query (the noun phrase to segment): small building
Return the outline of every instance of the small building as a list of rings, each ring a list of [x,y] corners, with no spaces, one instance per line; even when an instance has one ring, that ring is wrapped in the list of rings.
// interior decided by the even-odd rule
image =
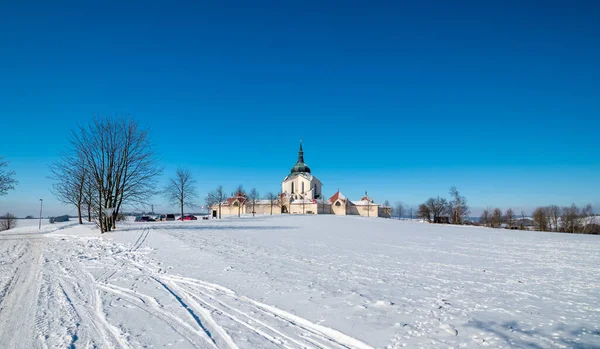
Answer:
[[[435,217],[433,223],[442,224],[449,224],[450,222],[450,220],[448,216],[441,216],[439,217]]]

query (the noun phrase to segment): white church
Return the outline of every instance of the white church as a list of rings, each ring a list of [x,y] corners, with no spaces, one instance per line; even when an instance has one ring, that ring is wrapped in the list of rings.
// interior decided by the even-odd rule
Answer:
[[[391,208],[376,204],[373,200],[366,195],[358,201],[351,201],[338,190],[330,199],[323,198],[321,181],[311,173],[311,169],[305,164],[302,143],[301,141],[298,156],[298,160],[289,173],[283,180],[281,184],[281,192],[278,196],[278,200],[273,201],[267,200],[260,200],[252,204],[244,193],[236,193],[220,205],[213,205],[211,209],[213,217],[217,217],[220,209],[222,215],[259,214],[324,214],[347,215],[357,215],[371,217],[382,217],[389,218],[391,214]]]

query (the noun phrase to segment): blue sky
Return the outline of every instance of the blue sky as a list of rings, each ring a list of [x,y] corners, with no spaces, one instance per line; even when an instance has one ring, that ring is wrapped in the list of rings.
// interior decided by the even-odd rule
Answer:
[[[387,200],[418,204],[431,196],[444,195],[453,184],[467,197],[475,213],[487,205],[528,209],[537,205],[589,203],[600,206],[600,162],[599,158],[600,102],[600,4],[568,1],[455,3],[422,1],[408,2],[258,2],[58,2],[3,2],[0,7],[0,117],[4,131],[0,139],[0,155],[7,157],[20,182],[18,189],[0,198],[0,211],[10,210],[17,214],[35,214],[40,197],[44,197],[49,215],[72,210],[57,204],[49,192],[48,165],[57,158],[72,127],[90,120],[92,114],[131,115],[149,129],[166,172],[163,181],[181,165],[195,173],[201,195],[222,183],[229,192],[238,184],[264,192],[280,190],[280,182],[295,162],[299,138],[304,140],[305,159],[328,195],[340,188],[350,198],[359,198],[366,189],[377,202]],[[171,209],[157,196],[156,205]]]

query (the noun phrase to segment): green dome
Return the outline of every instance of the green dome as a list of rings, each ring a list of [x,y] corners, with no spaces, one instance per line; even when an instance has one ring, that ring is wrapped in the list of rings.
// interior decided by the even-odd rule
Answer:
[[[294,173],[311,173],[311,171],[309,167],[303,162],[298,162],[292,167],[291,171],[292,175]]]
[[[291,170],[291,174],[298,173],[311,173],[310,169],[304,162],[303,154],[302,143],[300,143],[300,147],[298,155],[298,159],[297,163],[293,166]]]

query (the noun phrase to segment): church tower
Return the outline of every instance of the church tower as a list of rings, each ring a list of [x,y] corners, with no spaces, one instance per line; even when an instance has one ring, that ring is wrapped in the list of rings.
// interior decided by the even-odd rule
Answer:
[[[289,174],[284,179],[282,183],[282,193],[286,194],[292,201],[297,200],[313,200],[321,197],[321,193],[322,183],[314,176],[313,176],[309,167],[304,161],[304,154],[302,145],[302,141],[300,141],[300,147],[298,153],[298,158],[296,163],[292,168]]]

